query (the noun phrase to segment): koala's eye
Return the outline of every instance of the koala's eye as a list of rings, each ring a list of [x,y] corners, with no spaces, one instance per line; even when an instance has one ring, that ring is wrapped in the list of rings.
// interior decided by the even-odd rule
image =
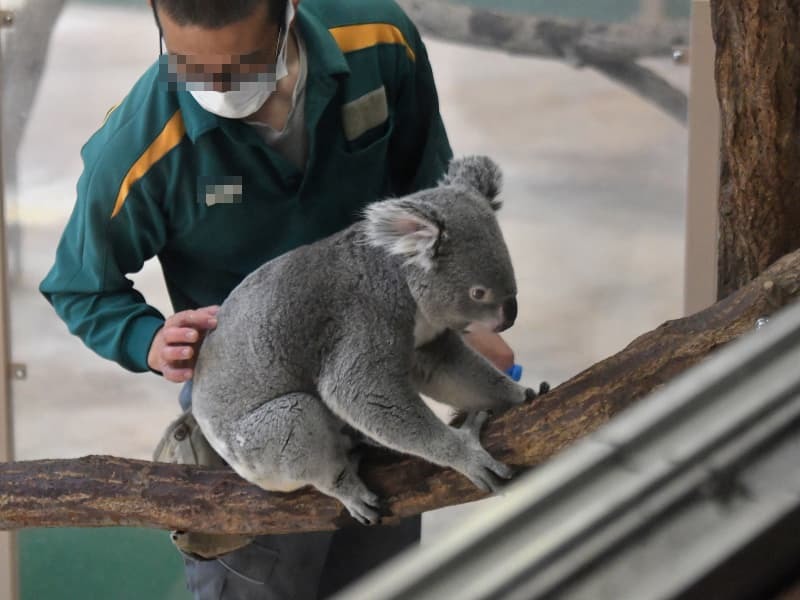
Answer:
[[[474,287],[470,289],[470,296],[473,300],[480,301],[485,298],[487,294],[487,289],[480,287]]]

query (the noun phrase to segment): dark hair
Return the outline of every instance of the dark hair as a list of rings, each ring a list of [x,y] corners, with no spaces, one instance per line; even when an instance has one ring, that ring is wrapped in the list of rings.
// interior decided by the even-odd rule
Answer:
[[[156,5],[167,14],[180,26],[194,25],[210,29],[217,29],[251,16],[258,6],[267,4],[270,22],[281,23],[285,14],[286,5],[289,0],[152,0],[153,10],[156,11]]]

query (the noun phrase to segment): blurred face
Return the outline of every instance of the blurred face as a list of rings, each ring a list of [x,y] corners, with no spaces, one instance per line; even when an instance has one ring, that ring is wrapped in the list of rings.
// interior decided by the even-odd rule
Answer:
[[[247,82],[274,80],[276,60],[282,43],[287,33],[277,20],[269,17],[267,3],[260,4],[251,15],[239,21],[217,29],[208,29],[195,25],[178,25],[166,12],[159,9],[156,1],[157,17],[162,30],[170,73],[181,83],[202,84],[204,89],[222,92],[238,89],[238,83]]]

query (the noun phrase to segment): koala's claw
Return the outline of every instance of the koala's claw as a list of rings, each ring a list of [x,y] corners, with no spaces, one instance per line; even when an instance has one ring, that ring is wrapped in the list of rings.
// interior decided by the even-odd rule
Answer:
[[[529,403],[539,396],[547,393],[550,391],[550,387],[549,383],[545,382],[541,382],[539,388],[538,393],[533,389],[528,387],[525,391],[525,402]]]
[[[491,493],[496,492],[505,486],[506,481],[512,478],[514,474],[514,470],[502,463],[493,459],[489,454],[484,452],[485,457],[478,457],[479,463],[470,465],[466,471],[465,474],[473,483],[477,487],[483,491]]]
[[[487,411],[469,413],[460,428],[472,439],[468,442],[470,449],[470,455],[462,473],[480,489],[486,492],[496,492],[504,485],[503,480],[511,479],[514,474],[513,469],[493,458],[480,444],[479,438],[481,429],[490,415]]]
[[[353,518],[363,525],[371,525],[381,522],[381,501],[378,495],[369,490],[357,474],[358,465],[363,454],[359,451],[353,451],[347,457],[347,466],[337,478],[333,487],[320,490],[338,499],[345,507]]]
[[[371,525],[380,524],[381,520],[381,504],[378,496],[369,491],[360,494],[358,498],[352,499],[345,504],[345,506],[352,517],[363,525]]]

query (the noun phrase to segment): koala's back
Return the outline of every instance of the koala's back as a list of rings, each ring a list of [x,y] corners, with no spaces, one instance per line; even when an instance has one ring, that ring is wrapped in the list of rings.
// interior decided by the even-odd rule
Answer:
[[[245,412],[269,399],[292,392],[315,392],[322,360],[336,350],[335,343],[358,328],[380,336],[380,327],[397,327],[399,323],[413,323],[404,313],[414,314],[414,304],[400,274],[391,260],[378,250],[359,242],[359,226],[354,226],[311,245],[298,248],[261,266],[234,289],[220,308],[217,327],[203,342],[196,366],[193,390],[193,404],[196,410],[216,413]]]

